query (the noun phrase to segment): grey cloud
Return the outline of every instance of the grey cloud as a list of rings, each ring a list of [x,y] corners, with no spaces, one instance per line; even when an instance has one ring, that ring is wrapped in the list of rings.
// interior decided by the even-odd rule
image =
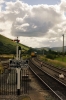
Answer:
[[[4,0],[0,0],[0,4],[4,3],[6,1]]]
[[[66,27],[65,29],[66,23],[66,16],[65,18],[64,13],[66,10],[65,8],[66,2],[63,0],[60,4],[56,5],[44,5],[46,4],[42,5],[44,4],[40,5],[37,5],[31,6],[27,4],[22,2],[23,1],[16,1],[14,0],[14,2],[6,2],[5,10],[0,12],[0,21],[3,27],[3,24],[8,22],[8,23],[12,24],[10,26],[9,25],[5,28],[8,30],[8,26],[9,26],[9,28],[10,32],[7,33],[10,33],[11,32],[11,35],[16,36],[23,36],[25,38],[29,37],[30,38],[37,37],[35,38],[39,37],[42,38],[40,37],[44,38],[43,37],[47,39],[43,41],[44,40],[38,39],[42,41],[41,42],[36,40],[32,40],[32,43],[34,42],[33,46],[34,44],[35,46],[35,42],[37,42],[36,45],[38,44],[39,47],[39,45],[42,46],[47,46],[45,45],[49,46],[58,45],[56,44],[63,41],[59,40],[58,42],[58,38],[61,34],[62,35],[63,30],[65,33],[66,31]],[[25,44],[30,44],[31,39],[30,41],[28,38],[28,43],[24,41],[22,41],[22,43],[25,42]],[[5,0],[7,1],[9,0]]]
[[[12,35],[18,36],[22,36],[37,37],[44,36],[48,31],[50,29],[57,23],[59,23],[62,18],[61,14],[57,12],[56,11],[54,7],[53,6],[49,6],[47,7],[43,5],[33,6],[32,6],[30,10],[29,8],[29,6],[24,4],[25,5],[23,6],[23,4],[21,4],[22,6],[20,6],[19,10],[21,7],[25,7],[26,5],[29,10],[27,12],[26,9],[22,8],[24,10],[21,10],[21,17],[19,13],[19,15],[20,20],[22,17],[22,22],[19,21],[18,23],[17,20],[14,21],[12,27]],[[23,23],[24,24],[27,23],[29,24],[29,26],[21,27]],[[23,11],[24,13],[22,16]],[[16,17],[17,19],[18,17],[19,16]],[[20,26],[19,24],[20,22]],[[18,7],[17,8],[18,10]]]
[[[0,32],[3,32],[4,30],[5,29],[0,29]]]
[[[20,1],[16,1],[18,2],[7,2],[6,5],[6,11],[5,15],[7,18],[7,20],[15,21],[17,17],[18,19],[18,17],[22,18],[26,15],[24,14],[28,14],[30,9],[28,8],[31,8],[27,5],[29,4],[25,4]]]
[[[18,2],[7,2],[6,5],[6,10],[3,15],[3,16],[0,20],[5,20],[5,21],[7,20],[12,21],[13,24],[12,25],[11,31],[12,35],[17,36],[36,37],[41,37],[47,34],[48,31],[55,26],[55,24],[59,23],[62,19],[62,17],[61,13],[57,12],[56,8],[54,7],[56,6],[41,5],[29,6],[29,5],[24,3],[20,1],[16,1]],[[26,23],[28,23],[28,25],[26,26],[22,26]],[[18,19],[20,20],[17,20]]]
[[[26,36],[31,37],[39,37],[45,35],[43,34],[47,34],[46,33],[52,25],[52,23],[48,22],[41,23],[41,24],[37,21],[38,22],[33,21],[35,22],[31,21],[33,22],[29,21],[27,21],[25,22],[29,24],[28,25],[23,27],[20,27],[24,24],[23,22],[20,26],[18,22],[18,24],[13,23],[12,28],[12,33],[14,33],[14,35]]]
[[[64,11],[62,12],[66,11],[66,0],[61,0],[60,7],[61,11]]]

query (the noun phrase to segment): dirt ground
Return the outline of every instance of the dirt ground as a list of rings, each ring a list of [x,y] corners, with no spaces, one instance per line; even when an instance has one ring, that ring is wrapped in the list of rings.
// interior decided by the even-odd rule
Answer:
[[[29,91],[29,95],[31,99],[32,100],[46,100],[45,97],[49,96],[48,92],[47,91],[42,89],[42,88],[39,84],[34,75],[30,72],[29,75],[31,80],[30,85],[31,89]]]

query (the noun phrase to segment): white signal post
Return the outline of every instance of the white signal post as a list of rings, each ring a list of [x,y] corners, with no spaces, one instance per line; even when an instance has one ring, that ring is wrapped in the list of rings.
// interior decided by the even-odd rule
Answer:
[[[16,74],[16,79],[17,83],[16,81],[17,85],[17,95],[20,95],[20,72],[23,65],[23,69],[25,66],[27,69],[27,66],[23,64],[23,61],[21,61],[21,55],[20,57],[21,53],[21,48],[22,47],[18,46],[18,41],[19,43],[18,36],[17,39],[13,40],[17,42],[16,55],[16,59],[11,59],[9,63],[9,65],[11,68],[15,68],[16,70],[17,76]],[[8,84],[8,80],[7,78],[7,82]],[[28,65],[28,60],[27,63]]]
[[[17,43],[16,54],[16,60],[18,60],[18,41],[19,43],[18,36],[16,40],[15,40]]]
[[[21,47],[19,45],[18,50],[19,56],[19,60],[21,60]]]
[[[16,68],[17,74],[17,95],[20,95],[20,72],[21,68]],[[16,60],[20,60],[20,56],[21,52],[18,48],[20,47],[18,45],[19,41],[17,36],[17,39],[15,41],[17,42],[16,55]],[[16,67],[17,67],[17,66],[16,65]]]
[[[21,68],[16,68],[17,74],[17,95],[20,95],[20,72]]]
[[[16,68],[17,74],[17,95],[20,95],[20,72],[21,68]],[[19,60],[18,54],[20,56],[18,48],[18,43],[19,41],[17,36],[17,40],[15,41],[17,41],[17,45],[16,54],[16,60]]]

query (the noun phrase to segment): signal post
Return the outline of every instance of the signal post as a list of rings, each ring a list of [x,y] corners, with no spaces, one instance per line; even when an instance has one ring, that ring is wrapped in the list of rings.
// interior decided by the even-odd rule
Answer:
[[[21,69],[26,70],[24,69],[28,69],[28,61],[24,62],[25,61],[21,60],[21,48],[22,47],[18,46],[19,41],[17,36],[17,39],[13,40],[17,42],[16,55],[16,59],[11,59],[9,63],[10,68],[15,69],[16,69],[16,77],[17,91],[17,95],[20,95],[20,73]]]

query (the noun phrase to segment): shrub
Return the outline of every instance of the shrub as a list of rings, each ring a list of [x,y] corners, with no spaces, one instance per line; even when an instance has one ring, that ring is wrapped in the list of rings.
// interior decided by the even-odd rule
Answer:
[[[56,57],[57,56],[52,54],[48,54],[47,53],[46,58],[55,59]]]

